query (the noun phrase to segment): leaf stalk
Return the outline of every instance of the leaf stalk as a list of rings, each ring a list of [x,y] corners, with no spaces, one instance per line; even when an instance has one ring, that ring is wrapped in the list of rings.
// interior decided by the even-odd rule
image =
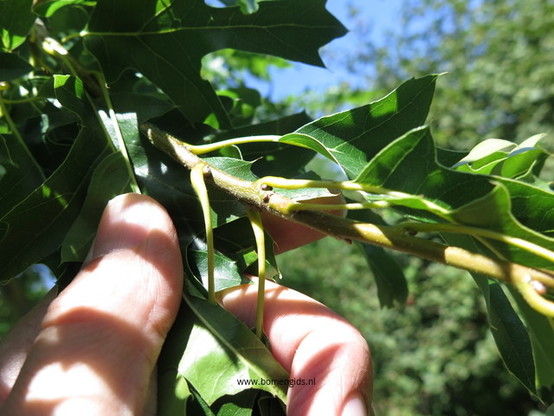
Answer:
[[[264,308],[265,300],[265,287],[266,267],[265,236],[261,216],[258,210],[250,209],[246,212],[251,223],[255,238],[258,258],[258,279],[257,302],[256,317],[255,332],[258,337],[262,339],[263,331]]]
[[[191,183],[197,195],[201,205],[204,219],[206,239],[207,249],[208,271],[208,301],[215,303],[215,263],[214,240],[212,224],[211,211],[208,193],[204,178],[205,170],[208,166],[202,163],[199,163],[191,169],[190,173]]]

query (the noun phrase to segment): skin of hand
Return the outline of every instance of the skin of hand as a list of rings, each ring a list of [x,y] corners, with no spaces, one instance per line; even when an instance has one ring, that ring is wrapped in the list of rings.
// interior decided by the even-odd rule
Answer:
[[[181,300],[183,269],[176,231],[166,210],[151,198],[136,194],[126,194],[113,199],[104,211],[90,257],[74,280],[58,295],[50,293],[0,342],[0,415],[155,415],[156,382],[155,365],[165,338],[175,318]],[[287,415],[366,415],[371,398],[371,367],[369,349],[363,337],[346,321],[315,300],[290,289],[267,282],[264,328],[276,358],[291,374],[291,378],[316,378],[316,386],[297,386],[289,389]],[[255,318],[255,285],[245,285],[225,291],[218,296],[222,305],[250,325]]]

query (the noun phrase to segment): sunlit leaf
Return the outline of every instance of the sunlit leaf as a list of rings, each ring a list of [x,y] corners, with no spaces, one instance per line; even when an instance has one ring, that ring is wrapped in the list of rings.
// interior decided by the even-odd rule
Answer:
[[[518,222],[512,214],[510,196],[507,189],[499,183],[492,191],[483,197],[469,203],[451,213],[451,217],[456,222],[495,231],[503,235],[518,238],[549,250],[554,250],[554,238],[549,238],[524,226]],[[500,251],[508,259],[517,263],[550,269],[554,269],[554,265],[551,260],[543,258],[528,250],[523,250],[506,241],[498,241],[486,238],[489,246]]]
[[[391,198],[390,202],[396,204],[416,209],[426,209],[424,199],[436,204],[439,209],[428,208],[430,212],[441,213],[440,208],[451,209],[464,205],[467,201],[484,195],[492,190],[492,186],[485,177],[452,171],[438,164],[432,137],[428,128],[417,128],[391,143],[377,154],[363,169],[355,179],[356,183],[379,186],[390,190],[401,191],[414,196],[409,198]]]
[[[336,162],[345,172],[349,178],[353,179],[358,176],[370,160],[374,156],[392,141],[412,129],[424,125],[434,91],[436,76],[427,76],[422,78],[407,81],[385,97],[379,100],[362,107],[318,119],[302,127],[292,134],[284,136],[281,141],[309,148]]]
[[[210,405],[223,394],[235,394],[252,386],[242,385],[239,380],[281,380],[288,379],[288,374],[275,360],[260,340],[241,322],[232,315],[217,305],[212,305],[204,300],[188,297],[187,303],[198,320],[192,331],[191,340],[185,349],[183,357],[179,365],[179,371],[195,388]],[[286,393],[281,385],[259,385],[258,388],[269,392],[286,402]]]
[[[460,171],[501,176],[507,178],[518,178],[530,173],[536,164],[544,162],[548,155],[542,148],[538,147],[538,143],[545,135],[536,135],[526,140],[519,145],[508,141],[497,139],[489,139],[480,143],[466,156],[455,165],[455,168]]]
[[[0,32],[3,48],[10,51],[15,49],[23,43],[33,24],[35,17],[31,10],[32,4],[32,0],[2,0],[0,3]]]

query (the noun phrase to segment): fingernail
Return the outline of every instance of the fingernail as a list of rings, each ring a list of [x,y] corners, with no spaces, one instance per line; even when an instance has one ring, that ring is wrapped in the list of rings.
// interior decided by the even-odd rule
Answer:
[[[150,198],[136,194],[128,194],[118,196],[109,202],[102,216],[94,244],[93,249],[93,259],[117,250],[137,247],[145,241],[152,230],[156,228],[158,222],[154,202]]]
[[[358,392],[354,394],[350,395],[345,404],[342,411],[342,416],[368,416],[368,411],[365,402],[363,398]]]

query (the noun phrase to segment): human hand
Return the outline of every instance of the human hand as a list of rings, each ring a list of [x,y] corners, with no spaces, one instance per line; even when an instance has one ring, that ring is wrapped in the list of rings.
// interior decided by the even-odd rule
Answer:
[[[147,197],[130,193],[113,199],[104,212],[89,260],[72,283],[57,296],[52,292],[12,330],[0,345],[0,414],[11,415],[86,415],[155,414],[155,365],[165,338],[176,316],[181,299],[183,268],[175,229],[167,213],[158,203]],[[264,327],[276,358],[296,378],[316,378],[316,386],[289,388],[288,415],[329,414],[353,416],[367,414],[366,405],[370,399],[370,371],[369,350],[361,335],[348,323],[318,302],[294,291],[268,282]],[[227,290],[221,296],[221,304],[248,323],[255,318],[255,288],[251,285]]]

